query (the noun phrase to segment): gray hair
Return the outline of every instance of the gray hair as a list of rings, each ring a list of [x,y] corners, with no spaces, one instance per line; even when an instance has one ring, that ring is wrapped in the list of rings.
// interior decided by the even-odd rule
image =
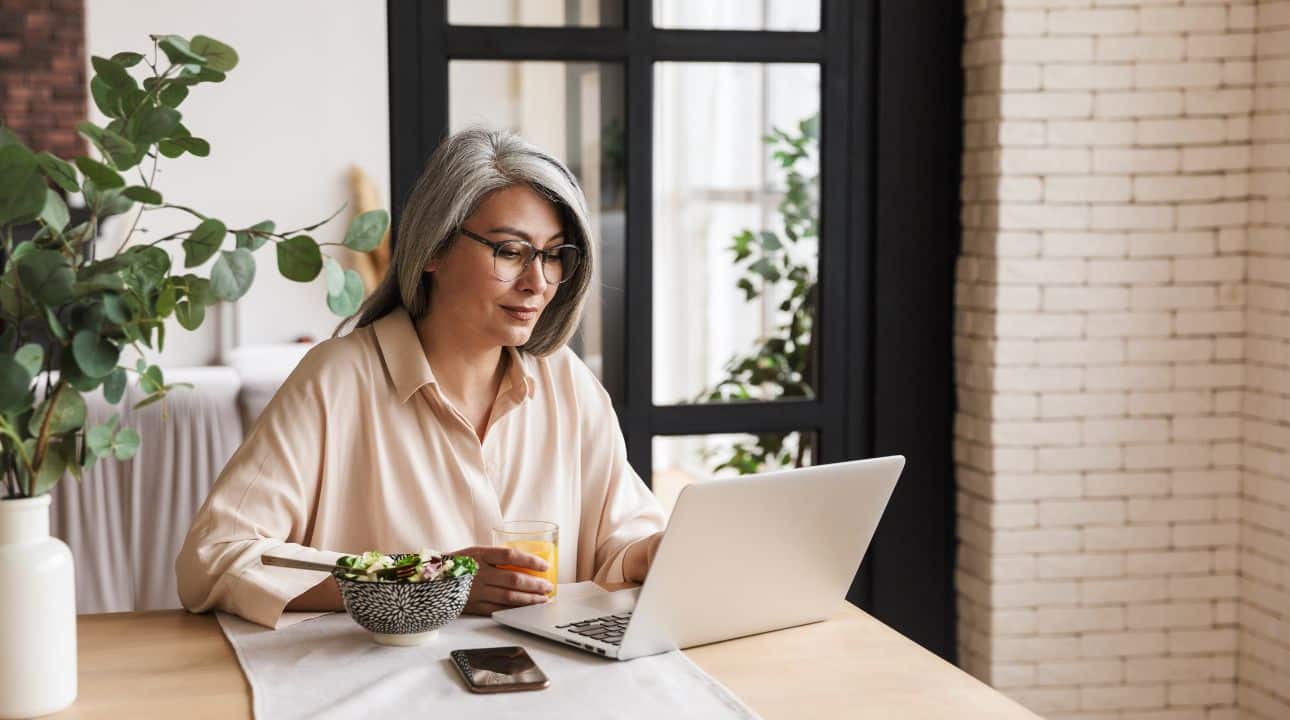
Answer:
[[[423,270],[429,262],[446,254],[459,229],[490,193],[523,183],[555,205],[561,216],[566,241],[579,246],[584,256],[573,276],[559,287],[521,350],[540,356],[550,354],[563,345],[576,330],[589,285],[595,257],[584,195],[573,175],[564,164],[509,131],[472,127],[445,138],[433,153],[407,199],[397,230],[397,242],[386,276],[358,310],[356,327],[365,327],[402,306],[415,321],[428,311],[433,276]]]

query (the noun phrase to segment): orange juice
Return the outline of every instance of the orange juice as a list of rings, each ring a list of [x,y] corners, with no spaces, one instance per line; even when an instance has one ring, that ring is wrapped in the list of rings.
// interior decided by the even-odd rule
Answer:
[[[517,571],[544,578],[550,582],[553,588],[548,597],[555,598],[558,574],[558,547],[554,542],[543,540],[509,540],[502,543],[506,546],[540,557],[548,563],[548,568],[546,572],[541,572],[529,569],[506,565],[498,565],[499,568]]]

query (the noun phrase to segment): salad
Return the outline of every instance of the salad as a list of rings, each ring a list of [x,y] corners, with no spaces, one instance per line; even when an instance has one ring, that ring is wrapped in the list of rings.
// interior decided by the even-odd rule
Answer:
[[[478,567],[476,560],[468,556],[447,556],[430,549],[423,549],[420,553],[404,555],[398,558],[375,551],[368,551],[356,556],[345,555],[338,559],[337,564],[353,570],[345,574],[346,579],[375,582],[406,582],[417,583],[448,579],[477,573]],[[378,570],[416,566],[415,571],[408,577],[395,580],[386,580],[376,575]]]

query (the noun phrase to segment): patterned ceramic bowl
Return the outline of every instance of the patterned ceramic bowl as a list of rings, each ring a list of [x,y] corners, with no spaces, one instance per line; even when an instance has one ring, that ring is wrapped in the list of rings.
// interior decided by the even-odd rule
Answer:
[[[337,580],[346,610],[356,623],[373,633],[375,641],[381,644],[403,646],[419,645],[433,639],[437,633],[437,629],[457,618],[465,607],[475,575],[471,574],[436,581],[413,583],[405,581],[363,581],[346,579],[342,571],[337,570],[332,573]],[[403,555],[392,555],[396,561]]]

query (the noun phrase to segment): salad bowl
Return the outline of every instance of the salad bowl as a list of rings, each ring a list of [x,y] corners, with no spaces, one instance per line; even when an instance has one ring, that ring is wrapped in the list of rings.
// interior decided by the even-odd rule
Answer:
[[[377,553],[365,553],[361,556],[342,556],[339,566],[331,571],[339,586],[346,611],[358,625],[371,632],[376,643],[398,646],[413,646],[428,642],[436,636],[438,629],[460,616],[467,602],[477,567],[474,560],[467,557],[445,558],[435,555],[398,554],[381,556]],[[392,562],[394,566],[416,564],[419,569],[430,568],[412,577],[389,580],[372,577],[376,570],[390,567]]]

